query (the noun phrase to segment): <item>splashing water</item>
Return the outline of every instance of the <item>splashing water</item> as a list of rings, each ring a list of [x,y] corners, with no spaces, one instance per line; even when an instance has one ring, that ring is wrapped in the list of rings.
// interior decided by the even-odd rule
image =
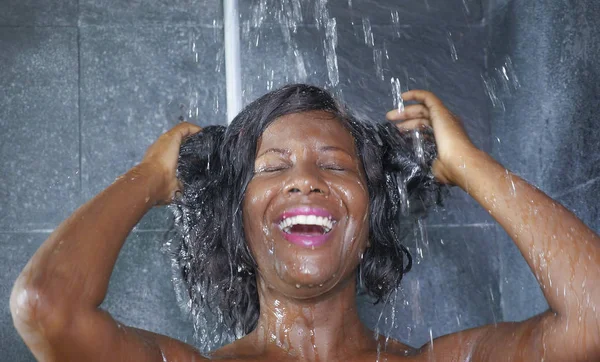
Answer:
[[[454,62],[458,61],[458,55],[455,44],[452,37],[452,34],[449,30],[447,33],[447,38],[451,54],[451,57]]]
[[[399,112],[403,112],[405,108],[404,102],[402,98],[402,94],[400,82],[399,78],[394,78],[393,76],[390,80],[390,81],[392,85],[392,92],[394,100],[394,105],[398,110]]]
[[[293,59],[284,66],[285,80],[304,81],[310,76],[311,59],[307,57],[295,39],[307,13],[302,11],[308,2],[297,0],[257,0],[252,3],[250,18],[242,26],[242,31],[249,47],[254,48],[265,45],[267,39],[260,29],[266,26],[269,19],[275,19],[275,29],[279,29],[287,50],[288,59]],[[345,26],[341,20],[331,17],[327,8],[328,0],[314,0],[314,16],[315,26],[321,33],[329,87],[337,87],[340,83],[340,79],[337,50],[338,44],[338,28]],[[225,342],[230,342],[234,339],[228,331],[214,331],[206,327],[214,325],[214,321],[223,321],[222,313],[215,314],[206,309],[200,309],[193,314],[195,333],[200,345],[207,351],[214,349]],[[390,59],[386,43],[377,36],[377,48],[370,18],[362,17],[362,24],[358,23],[356,27],[359,39],[372,53],[375,75],[385,85],[384,67]],[[385,343],[377,349],[379,361],[379,353],[387,349],[390,337],[397,326],[399,313],[397,305],[402,294],[396,289],[385,302],[389,307],[385,315],[378,316],[384,325],[376,327],[377,332],[385,336]],[[404,67],[403,82],[397,77],[392,77],[390,81],[394,107],[404,112],[405,106],[402,96],[402,84],[407,90],[409,79],[408,70]],[[429,245],[425,224],[420,219],[414,233],[418,264],[428,255]],[[268,90],[275,89],[280,81],[277,68],[264,64],[262,68],[261,83]],[[510,79],[510,84],[519,84],[513,76],[512,63],[505,63],[494,75],[497,83],[495,87],[500,88]],[[417,131],[414,138],[414,150],[422,164],[424,161],[423,134]],[[399,38],[402,29],[399,11],[391,11],[391,18],[394,31]],[[187,110],[188,118],[199,117],[197,91]],[[448,31],[447,38],[452,61],[458,61],[458,55],[452,39],[452,34]],[[194,62],[199,63],[199,45],[195,40],[189,43]],[[407,193],[405,189],[399,191],[401,199],[399,202],[408,213],[410,205]],[[217,60],[215,70],[220,73],[224,58],[224,53],[221,49],[216,55]],[[179,303],[189,308],[191,302],[184,296],[178,295]],[[241,266],[231,265],[231,269],[241,273]],[[421,313],[415,301],[410,300],[410,305]],[[232,333],[236,336],[242,336],[242,330],[237,330]],[[218,96],[213,107],[218,110]],[[274,253],[272,243],[269,247],[269,253]],[[348,0],[348,7],[352,9],[352,0]],[[174,283],[182,283],[174,276]],[[246,85],[246,93],[250,90]]]
[[[399,12],[397,11],[392,11],[391,14],[391,19],[395,33],[396,37],[400,37],[401,33],[400,28],[400,19]]]
[[[378,49],[374,48],[373,51],[373,59],[375,66],[377,76],[381,81],[385,80],[383,69],[383,53],[382,49]]]
[[[499,67],[495,67],[490,71],[482,73],[481,77],[484,85],[485,91],[494,108],[498,108],[504,111],[506,110],[505,103],[505,99],[509,97],[522,86],[517,75],[511,58],[507,56]]]
[[[327,19],[326,32],[326,37],[325,48],[327,67],[328,71],[328,75],[330,83],[333,87],[337,86],[339,82],[339,76],[337,55],[336,51],[337,43],[337,30],[335,17]]]
[[[364,43],[372,47],[374,46],[374,38],[371,25],[370,19],[366,17],[362,18],[362,23],[364,38]]]

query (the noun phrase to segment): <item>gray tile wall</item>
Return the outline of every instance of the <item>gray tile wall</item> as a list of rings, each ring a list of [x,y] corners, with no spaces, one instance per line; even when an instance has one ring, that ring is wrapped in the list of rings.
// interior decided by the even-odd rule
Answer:
[[[306,82],[330,88],[360,114],[378,120],[394,105],[389,77],[399,77],[404,89],[426,88],[437,92],[453,111],[462,117],[475,143],[573,210],[598,231],[599,169],[596,165],[600,136],[595,126],[600,105],[598,101],[599,31],[593,17],[600,9],[591,1],[576,9],[561,5],[536,6],[522,0],[432,0],[402,4],[389,0],[329,1],[328,15],[336,18],[339,84],[331,86],[325,59],[325,34],[315,16],[315,1],[303,1],[302,18],[281,19],[281,9],[297,1],[241,0],[242,72],[245,103],[287,82]],[[110,0],[14,1],[0,1],[0,247],[0,301],[4,301],[0,316],[0,361],[34,360],[12,327],[8,305],[11,283],[33,253],[55,227],[75,209],[140,160],[147,146],[182,117],[202,125],[225,122],[225,96],[221,1],[156,1],[128,3]],[[459,190],[453,190],[444,207],[432,214],[423,230],[425,239],[418,230],[406,243],[417,261],[391,306],[373,305],[363,297],[358,298],[364,322],[416,347],[430,338],[496,321],[525,319],[547,307],[532,274],[515,246],[480,207]],[[193,343],[191,323],[178,310],[170,281],[170,266],[159,249],[172,219],[164,209],[155,209],[145,216],[129,237],[117,263],[104,306],[121,321]],[[520,88],[502,80],[501,68],[511,59],[510,77],[519,77]],[[370,24],[373,42],[364,40]],[[374,58],[380,59],[381,68],[375,67]]]
[[[559,1],[540,3],[517,0],[513,1],[497,0],[488,4],[495,9],[490,19],[491,45],[489,55],[489,70],[492,74],[505,65],[507,56],[511,57],[513,72],[509,72],[509,78],[519,80],[520,87],[514,87],[513,82],[498,82],[498,102],[492,113],[493,155],[506,166],[532,183],[571,210],[596,232],[600,232],[600,169],[599,165],[600,133],[598,126],[600,119],[600,45],[600,27],[595,17],[600,13],[600,4],[596,1],[579,1],[575,7]],[[518,250],[500,227],[496,227],[498,243],[501,247],[501,282],[503,315],[506,320],[521,320],[546,310],[547,304],[535,279]]]
[[[115,178],[140,161],[147,147],[162,133],[173,126],[182,117],[202,125],[225,122],[225,95],[222,42],[221,7],[216,1],[149,2],[143,6],[130,6],[118,1],[6,1],[0,2],[0,183],[0,296],[2,303],[0,315],[0,361],[29,361],[34,359],[12,326],[8,303],[12,283],[27,261],[54,228],[81,204],[109,185]],[[165,209],[156,209],[146,215],[129,237],[117,261],[104,307],[122,322],[168,335],[193,344],[193,327],[178,307],[172,285],[170,263],[160,249],[172,219]]]

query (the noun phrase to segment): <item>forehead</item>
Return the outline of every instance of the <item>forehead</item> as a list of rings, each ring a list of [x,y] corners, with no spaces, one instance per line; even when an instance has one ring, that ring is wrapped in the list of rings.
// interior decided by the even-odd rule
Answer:
[[[341,122],[330,113],[322,111],[311,111],[307,112],[289,114],[278,118],[264,131],[258,145],[258,149],[266,149],[272,147],[283,147],[292,143],[312,144],[323,146],[335,146],[341,148],[350,153],[354,153],[354,139],[348,130]]]

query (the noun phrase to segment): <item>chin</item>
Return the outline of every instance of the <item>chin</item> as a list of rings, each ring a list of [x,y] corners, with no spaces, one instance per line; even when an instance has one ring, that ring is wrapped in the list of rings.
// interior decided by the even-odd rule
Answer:
[[[275,260],[275,272],[266,278],[263,276],[267,283],[287,296],[302,299],[314,298],[322,295],[333,289],[345,280],[354,276],[358,261],[352,260],[354,265],[344,265],[342,256],[338,256],[339,260],[335,261],[330,257],[323,258],[316,255],[297,255],[293,260]]]
[[[251,250],[257,262],[260,276],[265,286],[288,297],[299,299],[306,299],[318,297],[351,280],[355,281],[356,270],[360,261],[360,254],[366,247],[367,241],[366,236],[355,232],[357,228],[353,224],[352,227],[338,228],[333,229],[327,241],[317,246],[308,246],[291,242],[282,236],[281,230],[277,229],[275,233],[268,233],[264,239],[270,242],[251,243]]]

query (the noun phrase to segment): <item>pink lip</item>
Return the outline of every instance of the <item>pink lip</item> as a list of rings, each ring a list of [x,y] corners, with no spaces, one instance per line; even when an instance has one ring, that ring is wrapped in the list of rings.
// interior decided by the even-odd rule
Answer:
[[[281,230],[284,238],[290,242],[296,245],[304,247],[317,247],[322,245],[326,243],[329,239],[331,235],[331,232],[321,235],[313,236],[309,235],[297,234],[289,234]]]
[[[281,230],[283,237],[289,242],[302,247],[317,247],[323,245],[330,239],[332,232],[325,234],[319,235],[289,234]],[[279,222],[286,218],[301,215],[312,215],[329,218],[333,218],[333,215],[328,210],[321,208],[316,208],[306,206],[308,207],[300,207],[287,210],[279,217]]]

